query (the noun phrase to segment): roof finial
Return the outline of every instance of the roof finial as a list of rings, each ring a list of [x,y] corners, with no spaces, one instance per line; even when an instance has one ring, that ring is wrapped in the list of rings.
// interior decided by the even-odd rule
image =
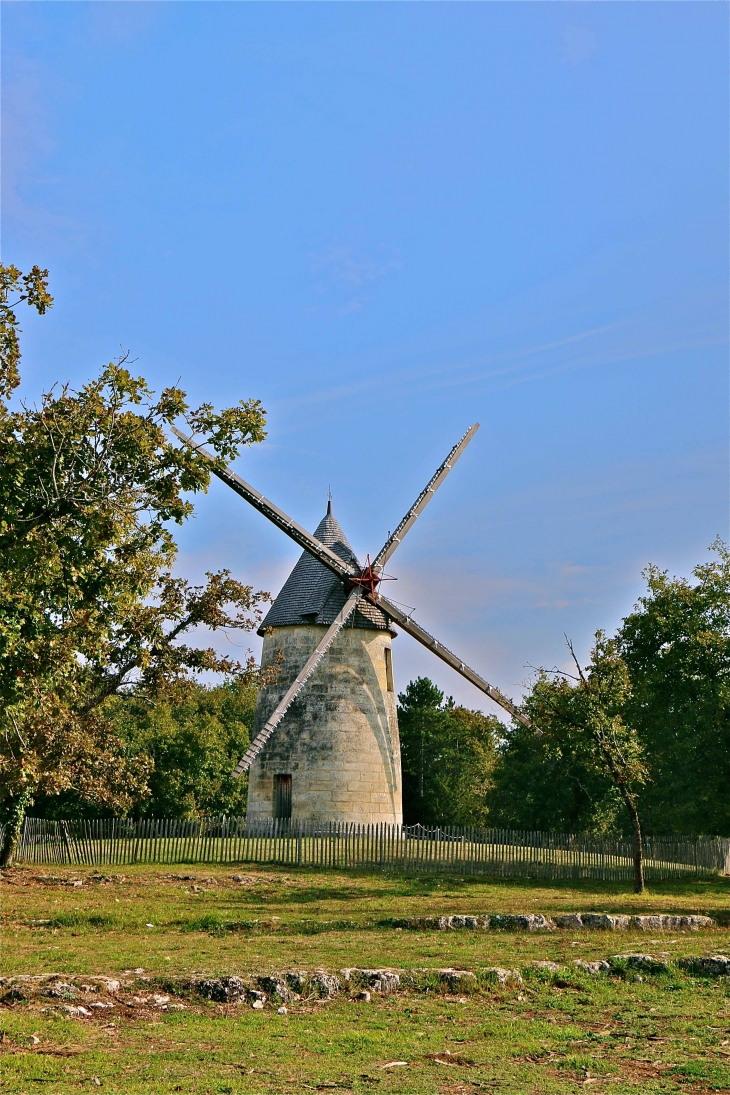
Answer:
[[[328,498],[327,515],[330,516],[332,515],[332,500],[331,483],[328,487]]]

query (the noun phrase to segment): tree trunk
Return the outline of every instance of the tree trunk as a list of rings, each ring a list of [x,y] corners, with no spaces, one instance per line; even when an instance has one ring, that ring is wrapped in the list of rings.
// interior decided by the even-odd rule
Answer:
[[[21,834],[27,809],[32,805],[34,796],[30,789],[26,789],[10,800],[10,807],[7,813],[3,840],[0,852],[0,868],[6,868],[12,866],[15,853]]]
[[[641,827],[636,803],[633,797],[622,785],[620,790],[631,816],[633,832],[634,893],[643,893],[645,888],[643,866],[643,841]]]

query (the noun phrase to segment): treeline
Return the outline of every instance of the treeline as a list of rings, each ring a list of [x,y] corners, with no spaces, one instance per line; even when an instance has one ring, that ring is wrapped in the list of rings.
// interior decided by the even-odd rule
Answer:
[[[653,566],[646,571],[647,591],[611,641],[599,634],[597,648],[615,676],[621,674],[622,690],[610,694],[602,712],[610,734],[620,734],[618,757],[630,771],[631,785],[644,832],[730,835],[730,554],[723,543],[714,544],[715,559],[694,569],[692,580],[671,577]],[[566,672],[538,673],[522,707],[536,720],[531,730],[516,723],[507,728],[496,719],[458,708],[427,680],[412,682],[400,697],[400,722],[403,758],[405,820],[427,824],[476,824],[519,829],[628,835],[632,823],[614,777],[584,731],[584,720],[570,717],[582,687],[577,667],[569,665]]]
[[[217,686],[207,687],[193,680],[181,680],[156,701],[143,692],[115,697],[107,702],[105,714],[108,730],[119,742],[126,764],[143,774],[133,796],[121,810],[117,804],[89,800],[70,788],[58,794],[37,797],[34,807],[35,815],[53,819],[114,816],[185,818],[220,815],[241,816],[246,812],[247,780],[233,778],[233,769],[249,744],[257,695],[256,685],[236,679]]]
[[[632,750],[638,779],[633,787],[644,832],[730,835],[730,552],[718,542],[713,560],[694,570],[692,580],[671,577],[653,567],[647,570],[647,592],[608,645],[624,682],[619,713],[624,728],[623,747]],[[546,706],[555,696],[570,701],[581,685],[577,673],[538,673],[522,707],[536,720],[532,729],[457,705],[425,677],[411,682],[399,697],[398,711],[402,756],[404,821],[410,824],[476,826],[629,836],[632,823],[613,776],[576,728],[546,717]],[[234,780],[231,771],[249,743],[256,700],[256,684],[235,680],[213,688],[186,679],[155,701],[146,692],[112,697],[105,714],[130,763],[146,775],[127,811],[135,816],[180,817],[246,813],[246,779]],[[49,817],[92,816],[111,812],[69,791],[37,800],[35,811]]]

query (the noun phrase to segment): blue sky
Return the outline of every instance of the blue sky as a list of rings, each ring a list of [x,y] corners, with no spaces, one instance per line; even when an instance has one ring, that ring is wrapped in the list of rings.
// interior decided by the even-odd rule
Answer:
[[[310,529],[320,521],[331,484],[336,513],[358,553],[375,552],[456,439],[476,420],[482,429],[393,562],[388,594],[417,609],[417,619],[497,685],[516,696],[531,666],[564,663],[564,631],[584,654],[597,627],[614,628],[642,590],[641,570],[650,560],[679,574],[705,558],[714,536],[728,537],[728,7],[719,3],[398,3],[38,3],[3,4],[3,260],[49,266],[56,305],[44,319],[26,319],[23,397],[31,399],[57,379],[81,384],[124,348],[156,387],[180,380],[194,401],[260,397],[269,413],[269,439],[237,461],[238,471]],[[217,482],[180,538],[180,570],[193,579],[222,566],[275,593],[299,554],[293,544]],[[489,708],[480,695],[404,635],[394,649],[397,686],[423,673],[469,706]]]

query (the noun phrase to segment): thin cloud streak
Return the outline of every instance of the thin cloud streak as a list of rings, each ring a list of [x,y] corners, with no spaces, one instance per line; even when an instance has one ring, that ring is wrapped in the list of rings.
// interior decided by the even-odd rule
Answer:
[[[721,333],[699,332],[684,336],[678,331],[675,337],[652,344],[651,337],[642,345],[607,346],[569,361],[562,361],[535,367],[535,371],[524,374],[531,364],[520,364],[528,359],[629,327],[631,318],[583,331],[561,339],[509,353],[488,355],[478,363],[452,363],[427,369],[381,372],[349,383],[277,401],[280,409],[336,402],[377,389],[392,391],[402,386],[425,382],[419,386],[422,391],[461,387],[501,379],[505,381],[501,388],[543,379],[550,376],[571,372],[709,347],[727,345],[727,336]],[[638,332],[634,344],[642,337]],[[470,374],[457,376],[453,373]]]

